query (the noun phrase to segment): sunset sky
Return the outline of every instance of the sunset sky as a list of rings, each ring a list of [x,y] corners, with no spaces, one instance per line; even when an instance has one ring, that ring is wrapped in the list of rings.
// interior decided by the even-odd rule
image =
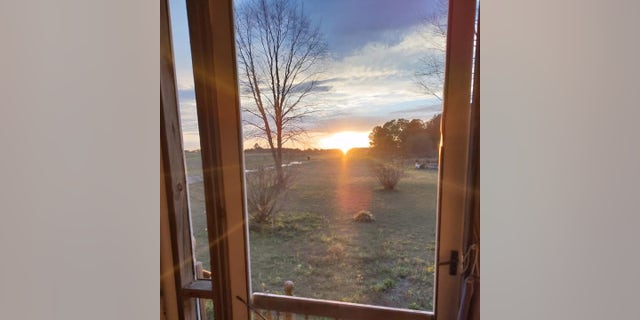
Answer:
[[[417,118],[425,120],[430,118],[441,110],[441,103],[436,99],[422,92],[413,79],[420,58],[425,56],[429,50],[431,39],[425,37],[423,19],[434,10],[434,0],[303,0],[304,9],[314,24],[319,23],[329,45],[329,59],[326,71],[319,78],[322,89],[308,99],[321,110],[305,120],[308,136],[304,141],[288,147],[309,148],[342,148],[347,138],[354,147],[368,147],[367,135],[373,127],[396,118]],[[195,98],[184,0],[170,0],[177,78],[185,149],[199,149],[195,107]],[[245,147],[251,147],[256,141],[246,142]]]

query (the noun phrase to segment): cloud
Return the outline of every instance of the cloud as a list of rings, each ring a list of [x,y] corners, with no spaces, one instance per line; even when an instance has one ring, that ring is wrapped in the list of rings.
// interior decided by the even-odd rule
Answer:
[[[196,135],[200,134],[199,133],[198,129],[197,114],[195,98],[191,100],[180,100],[179,104],[180,112],[180,117],[181,127],[183,134]]]
[[[310,127],[310,130],[314,131],[327,133],[343,131],[370,131],[375,126],[385,122],[385,116],[370,116],[364,115],[344,117],[344,116],[337,115],[334,117],[326,118],[316,121],[313,126]]]
[[[418,107],[399,110],[394,111],[390,114],[416,114],[414,113],[423,114],[434,114],[442,112],[442,104],[440,103],[441,104],[437,104],[422,106],[418,106]]]
[[[190,133],[184,133],[183,131],[183,146],[185,150],[196,150],[200,149],[200,141],[199,136],[198,134]]]
[[[327,36],[331,51],[340,56],[350,53],[354,48],[359,48],[371,41],[390,42],[399,31],[421,24],[424,18],[433,14],[436,8],[431,1],[417,0],[401,0],[397,1],[379,0],[355,1],[333,0],[305,0],[304,4],[305,10],[313,21],[320,23],[320,28]]]
[[[193,90],[194,88],[194,81],[193,74],[192,70],[190,66],[187,66],[187,67],[179,69],[176,71],[176,75],[177,89],[180,90],[189,90],[189,89]]]
[[[315,105],[323,106],[324,110],[319,112],[310,128],[329,127],[332,123],[346,131],[344,123],[350,123],[363,131],[365,122],[369,130],[374,126],[398,117],[428,119],[441,109],[439,101],[425,94],[414,81],[414,74],[420,63],[420,58],[431,52],[430,46],[424,37],[424,27],[418,26],[404,31],[398,41],[391,43],[372,41],[355,50],[351,54],[332,61],[321,84],[332,87],[330,91],[313,97],[316,101]]]
[[[195,92],[193,87],[187,88],[182,88],[178,87],[178,96],[180,101],[187,101],[191,100],[195,101]]]
[[[311,92],[327,92],[331,90],[331,86],[323,84],[318,81],[315,84],[311,82],[313,81],[308,81],[299,84],[290,92],[295,93],[301,93],[309,89],[309,88],[312,84],[314,86],[311,88]]]

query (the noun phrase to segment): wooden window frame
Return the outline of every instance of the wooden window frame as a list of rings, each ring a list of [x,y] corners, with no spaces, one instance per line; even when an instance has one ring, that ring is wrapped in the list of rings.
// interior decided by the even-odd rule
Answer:
[[[312,305],[319,311],[323,305],[336,311],[336,316],[360,314],[364,318],[389,318],[394,309],[311,299],[260,294],[250,296],[249,245],[247,238],[248,231],[245,210],[242,138],[236,67],[232,0],[187,0],[187,7],[203,168],[203,175],[210,248],[212,280],[198,280],[195,276],[186,189],[185,167],[181,135],[167,0],[161,0],[161,145],[162,179],[167,207],[172,259],[173,265],[172,275],[179,319],[197,319],[197,306],[194,298],[213,299],[216,319],[250,319],[249,310],[244,302],[259,304],[279,302],[280,311],[302,313]],[[442,319],[455,319],[458,308],[462,283],[459,266],[455,275],[450,275],[447,263],[452,251],[463,252],[465,219],[470,207],[468,188],[473,171],[470,149],[472,132],[470,107],[474,24],[477,2],[469,0],[450,0],[443,110],[437,211],[435,295],[433,312],[416,312],[396,308],[397,315],[404,314],[403,318]]]
[[[462,261],[462,253],[466,247],[465,242],[465,218],[469,215],[471,195],[468,191],[474,182],[470,179],[475,169],[473,162],[477,160],[471,157],[470,151],[472,130],[471,85],[473,61],[475,22],[477,4],[475,0],[450,0],[449,5],[444,90],[444,99],[441,129],[440,161],[438,193],[436,243],[436,274],[434,302],[434,312],[437,319],[453,319],[457,317],[462,288],[461,263],[457,265],[455,275],[449,275],[449,265],[444,263],[450,260],[452,251],[458,252],[458,261]]]
[[[239,100],[235,64],[226,62],[235,61],[231,1],[187,1],[187,7],[194,71],[194,78],[201,149],[207,224],[211,262],[212,280],[196,280],[190,227],[185,169],[176,86],[168,1],[161,0],[161,143],[163,170],[162,179],[166,186],[165,190],[168,209],[175,289],[179,319],[197,319],[197,305],[194,298],[204,298],[213,300],[215,319],[248,319],[248,309],[242,301],[249,301],[246,223],[244,213],[244,176],[242,170],[242,157]]]
[[[196,282],[190,224],[185,166],[180,125],[180,119],[177,95],[168,2],[163,0],[160,6],[160,116],[161,164],[161,197],[165,200],[161,205],[161,237],[161,263],[161,292],[164,299],[163,305],[173,312],[165,312],[167,316],[177,314],[180,319],[197,319],[197,305],[184,289]],[[170,242],[166,244],[166,234],[168,230]],[[169,286],[166,282],[174,282],[174,286]],[[169,301],[168,296],[176,300]],[[166,257],[169,252],[171,257]]]

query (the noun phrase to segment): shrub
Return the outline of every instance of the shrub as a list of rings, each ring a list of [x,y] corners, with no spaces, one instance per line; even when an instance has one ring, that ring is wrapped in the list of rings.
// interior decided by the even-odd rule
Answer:
[[[373,171],[376,177],[385,190],[394,190],[396,186],[400,180],[404,175],[404,169],[401,163],[397,161],[393,161],[384,163],[378,163],[374,165]]]
[[[254,171],[247,173],[246,180],[247,201],[250,223],[253,227],[274,222],[275,215],[280,211],[285,196],[289,186],[291,175],[286,170],[285,183],[280,183],[276,171],[267,169],[263,167],[260,167]]]

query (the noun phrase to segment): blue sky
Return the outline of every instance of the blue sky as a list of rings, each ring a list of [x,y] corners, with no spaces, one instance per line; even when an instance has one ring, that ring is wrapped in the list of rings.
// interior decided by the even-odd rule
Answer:
[[[320,111],[314,114],[304,123],[309,135],[294,147],[300,148],[319,147],[331,147],[322,144],[322,140],[340,131],[358,132],[363,137],[375,126],[396,118],[413,118],[428,119],[441,110],[441,102],[423,93],[413,81],[413,75],[419,64],[419,59],[427,54],[434,40],[428,37],[423,21],[435,8],[433,0],[302,0],[305,11],[313,23],[319,24],[328,42],[330,55],[326,70],[319,79],[326,90],[309,97]],[[171,0],[170,5],[177,78],[185,149],[198,149],[197,128],[187,24],[184,0]],[[244,146],[252,146],[255,141],[249,141]]]

